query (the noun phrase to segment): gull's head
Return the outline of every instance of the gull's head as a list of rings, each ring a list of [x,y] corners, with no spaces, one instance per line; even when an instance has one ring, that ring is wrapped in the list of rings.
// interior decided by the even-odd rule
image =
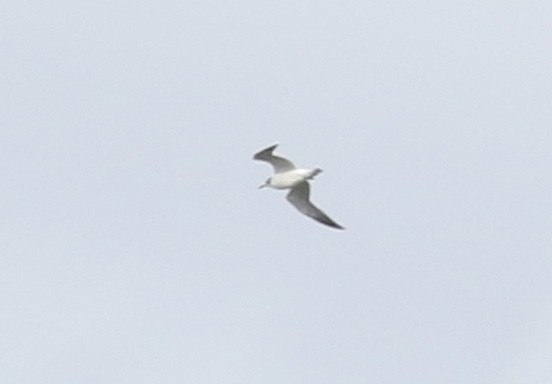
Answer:
[[[261,185],[257,188],[259,189],[270,186],[270,184],[271,178],[269,178],[264,182],[265,183]]]

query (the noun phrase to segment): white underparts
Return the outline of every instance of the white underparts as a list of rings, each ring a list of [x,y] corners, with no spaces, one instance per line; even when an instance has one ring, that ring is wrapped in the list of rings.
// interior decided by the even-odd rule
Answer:
[[[311,179],[321,172],[323,171],[318,168],[314,169],[294,169],[286,172],[278,173],[272,176],[269,180],[269,186],[276,189],[287,189],[291,188],[301,182]]]

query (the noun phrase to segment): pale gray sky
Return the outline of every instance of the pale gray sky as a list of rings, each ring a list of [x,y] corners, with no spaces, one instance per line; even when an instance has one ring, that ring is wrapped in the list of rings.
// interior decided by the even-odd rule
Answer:
[[[552,383],[552,22],[552,3],[548,1],[215,1],[9,1],[0,13],[0,172],[3,181],[0,190],[0,382],[4,384],[43,383],[270,383],[390,383]],[[280,192],[256,189],[272,172],[268,165],[250,160],[255,151],[280,142],[279,151],[300,165],[325,169],[313,183],[313,199],[347,230],[334,231],[298,214]]]

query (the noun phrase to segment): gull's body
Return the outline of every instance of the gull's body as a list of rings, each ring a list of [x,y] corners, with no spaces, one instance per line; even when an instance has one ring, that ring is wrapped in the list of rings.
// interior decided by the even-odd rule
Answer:
[[[270,181],[267,186],[277,189],[287,189],[292,188],[299,183],[312,179],[312,178],[322,171],[319,169],[294,169],[284,172],[275,174],[269,179]]]
[[[312,169],[296,168],[292,162],[284,158],[271,154],[278,145],[274,145],[255,154],[253,158],[259,160],[266,161],[272,165],[275,173],[259,188],[270,187],[276,189],[291,189],[287,196],[287,200],[301,212],[306,215],[324,224],[334,228],[345,229],[336,223],[317,207],[309,201],[310,189],[308,181],[312,179],[323,170],[316,168]]]

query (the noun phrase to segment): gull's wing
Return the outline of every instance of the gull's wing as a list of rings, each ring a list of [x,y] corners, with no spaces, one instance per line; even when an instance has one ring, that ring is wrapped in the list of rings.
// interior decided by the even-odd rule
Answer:
[[[287,200],[301,212],[319,222],[328,226],[340,229],[344,229],[343,227],[336,223],[323,212],[309,201],[310,187],[307,181],[298,184],[290,190],[287,196]]]
[[[254,155],[253,159],[258,160],[266,161],[270,163],[273,167],[275,173],[280,173],[295,169],[295,165],[290,161],[284,158],[278,156],[274,156],[272,153],[278,145],[278,143],[259,152]]]

